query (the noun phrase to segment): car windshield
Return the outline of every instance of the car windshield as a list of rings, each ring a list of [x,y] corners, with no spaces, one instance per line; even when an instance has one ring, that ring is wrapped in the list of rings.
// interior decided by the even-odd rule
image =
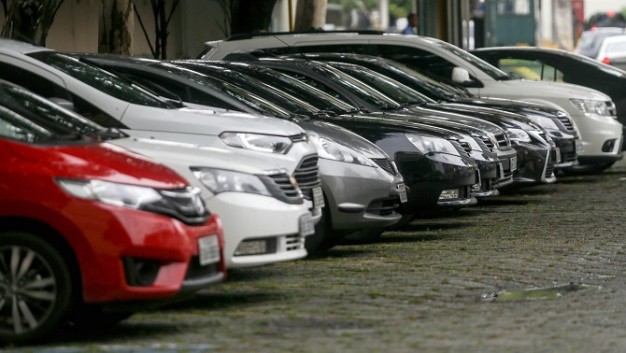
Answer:
[[[156,66],[168,72],[179,76],[215,91],[225,93],[260,113],[265,115],[288,119],[291,115],[288,111],[269,101],[261,97],[235,85],[212,76],[173,64],[163,63]]]
[[[507,80],[512,79],[510,75],[468,52],[457,47],[451,44],[447,43],[443,41],[437,41],[439,47],[459,57],[465,61],[470,63],[475,66],[495,80]]]
[[[443,82],[435,80],[430,77],[419,72],[403,64],[390,60],[385,60],[385,68],[394,74],[398,79],[402,78],[403,82],[418,87],[429,93],[431,98],[435,97],[439,99],[446,98],[453,98],[457,96],[468,97],[469,95],[465,89],[443,83]]]
[[[318,73],[338,84],[342,86],[363,100],[375,106],[385,109],[397,109],[402,108],[400,104],[360,81],[339,70],[327,65],[316,65],[313,69]]]
[[[306,101],[319,109],[326,110],[339,114],[355,110],[356,108],[351,105],[344,102],[325,92],[318,89],[287,74],[275,70],[264,68],[249,68],[243,67],[245,73],[252,75],[266,82]],[[235,63],[233,67],[237,68]]]
[[[292,113],[316,113],[318,109],[310,104],[272,86],[251,76],[243,74],[234,70],[228,68],[212,65],[208,65],[191,63],[186,67],[214,77],[219,76],[218,78],[231,83],[243,89],[266,99],[288,110]]]
[[[18,86],[2,83],[0,87],[0,135],[4,137],[31,143],[43,141],[49,142],[59,140],[78,140],[77,133],[97,133],[104,133],[106,130],[88,120],[61,108],[48,100]]]
[[[173,109],[175,107],[138,86],[134,85],[119,77],[97,67],[80,61],[81,60],[53,51],[39,51],[28,55],[65,73],[101,91],[118,99],[134,104],[163,108]]]
[[[376,89],[397,102],[404,104],[422,104],[431,102],[433,101],[403,84],[369,69],[349,64],[339,63],[330,63],[334,66],[372,87]]]

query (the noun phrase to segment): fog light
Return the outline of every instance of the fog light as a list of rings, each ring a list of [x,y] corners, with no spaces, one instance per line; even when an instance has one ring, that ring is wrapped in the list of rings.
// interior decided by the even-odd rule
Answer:
[[[602,147],[602,151],[605,152],[610,152],[614,149],[616,141],[616,139],[611,139],[606,141],[605,141]]]
[[[161,265],[159,261],[127,257],[121,259],[124,267],[127,282],[129,286],[149,286],[153,284],[159,272]]]
[[[451,199],[455,199],[459,198],[459,190],[457,189],[450,189],[446,190],[443,190],[440,195],[439,198],[439,200]]]
[[[265,238],[263,239],[255,239],[245,240],[240,243],[234,252],[234,256],[245,256],[272,253],[276,252],[276,238]]]

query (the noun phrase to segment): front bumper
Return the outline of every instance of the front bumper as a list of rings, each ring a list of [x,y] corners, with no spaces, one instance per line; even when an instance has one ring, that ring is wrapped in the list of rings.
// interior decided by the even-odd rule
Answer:
[[[621,159],[623,134],[623,128],[622,124],[612,117],[600,116],[593,114],[579,114],[571,116],[575,123],[582,142],[582,150],[578,152],[578,160],[580,164],[587,164],[602,163]]]
[[[189,294],[224,279],[226,274],[223,252],[224,243],[221,225],[218,217],[213,215],[205,224],[195,226],[187,225],[169,217],[153,213],[128,209],[84,200],[73,199],[63,207],[63,215],[72,222],[74,229],[81,233],[84,244],[74,250],[79,263],[84,302],[91,304],[120,304],[132,308],[169,302],[179,296]],[[213,253],[220,256],[206,264],[200,265],[200,239],[211,240]],[[142,270],[141,263],[148,263],[152,269],[148,274]]]
[[[543,145],[530,143],[517,143],[513,146],[517,152],[518,169],[514,172],[514,181],[517,183],[553,183],[557,180],[554,174],[554,164],[556,157],[556,149],[547,145]]]
[[[335,161],[324,159],[319,159],[320,175],[324,192],[328,201],[326,205],[329,209],[332,229],[342,231],[347,230],[351,231],[368,228],[383,228],[391,226],[400,221],[401,217],[397,210],[401,203],[398,185],[403,183],[402,176],[393,176],[380,168]]]
[[[418,213],[426,213],[434,211],[441,207],[456,207],[472,205],[478,201],[471,194],[471,187],[479,182],[478,177],[478,168],[476,162],[471,158],[442,153],[430,153],[426,154],[401,152],[394,155],[395,162],[404,179],[407,190],[408,202],[401,205],[400,212],[404,215],[414,215]]]
[[[312,221],[309,209],[310,201],[302,204],[288,204],[269,196],[232,192],[224,192],[216,195],[206,200],[207,208],[220,215],[224,227],[225,241],[224,253],[227,269],[256,266],[278,262],[301,259],[305,257],[307,253],[304,247],[305,236],[301,234],[301,222]]]

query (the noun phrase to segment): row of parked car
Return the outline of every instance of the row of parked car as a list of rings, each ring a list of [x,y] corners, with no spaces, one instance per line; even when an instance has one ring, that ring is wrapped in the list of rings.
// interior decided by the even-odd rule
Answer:
[[[470,206],[515,184],[555,183],[558,173],[600,172],[622,157],[622,126],[615,118],[615,107],[609,96],[592,89],[572,85],[514,80],[505,73],[461,49],[431,38],[373,33],[321,33],[297,34],[289,33],[232,38],[207,44],[208,50],[199,59],[163,61],[92,53],[64,53],[11,40],[0,40],[0,139],[9,168],[5,168],[0,201],[0,341],[20,343],[44,338],[62,324],[116,323],[138,310],[186,298],[199,289],[224,280],[229,269],[300,259],[332,248],[347,238],[365,241],[377,240],[385,230],[402,225],[424,214]]]

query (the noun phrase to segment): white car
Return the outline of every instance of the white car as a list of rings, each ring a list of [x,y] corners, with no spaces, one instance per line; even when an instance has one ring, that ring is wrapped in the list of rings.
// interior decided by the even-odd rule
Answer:
[[[123,129],[133,137],[149,140],[170,141],[170,148],[178,143],[194,147],[185,149],[189,155],[206,153],[208,157],[214,156],[214,148],[227,149],[230,156],[239,155],[245,158],[250,170],[275,171],[280,170],[297,181],[306,199],[306,205],[313,217],[304,216],[298,211],[297,217],[289,219],[267,213],[273,203],[250,204],[257,209],[266,211],[256,215],[249,215],[234,207],[238,195],[231,195],[230,206],[219,213],[224,224],[226,247],[233,252],[225,255],[231,268],[266,264],[272,262],[305,257],[304,236],[309,228],[321,218],[322,192],[318,173],[316,148],[299,126],[284,120],[241,113],[228,113],[180,108],[173,108],[168,104],[105,72],[53,51],[23,43],[0,39],[0,77],[64,105],[70,105],[78,113],[104,127]],[[159,160],[166,157],[165,143],[161,143],[161,151],[144,148],[144,153],[153,155]],[[198,169],[194,177],[201,177],[207,183],[212,176]],[[253,238],[266,241],[266,254],[260,254],[262,245]],[[175,167],[173,161],[184,158],[168,156],[170,162],[164,163]],[[236,234],[242,227],[246,227],[246,233]],[[236,215],[227,215],[235,209]],[[284,247],[277,244],[291,244]],[[233,156],[233,166],[237,162]],[[240,244],[245,237],[246,243]]]
[[[598,52],[595,58],[597,60],[607,64],[612,64],[612,58],[622,57],[626,56],[626,34],[619,35],[608,37],[603,39],[598,50]]]
[[[602,166],[622,159],[621,145],[623,141],[622,126],[616,119],[615,105],[607,95],[596,90],[571,84],[513,79],[506,73],[460,48],[440,40],[421,36],[384,33],[334,33],[314,32],[312,33],[261,34],[253,36],[208,42],[201,59],[220,60],[231,54],[251,53],[260,56],[291,54],[301,52],[347,52],[380,56],[401,62],[439,79],[451,81],[462,85],[477,97],[496,97],[531,102],[548,106],[567,112],[573,120],[580,135],[582,143],[578,152],[578,159],[581,164]]]

